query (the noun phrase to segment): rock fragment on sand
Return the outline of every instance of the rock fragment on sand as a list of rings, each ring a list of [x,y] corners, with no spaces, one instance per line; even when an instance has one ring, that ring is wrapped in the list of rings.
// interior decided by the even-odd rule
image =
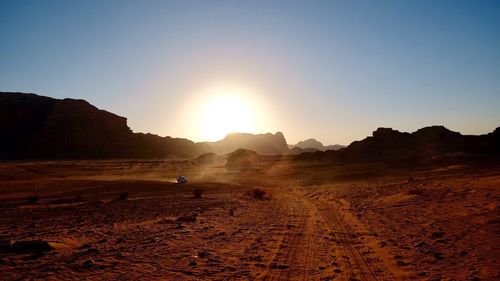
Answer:
[[[444,232],[442,231],[435,231],[437,232],[433,232],[431,235],[431,237],[432,239],[441,238],[444,236]]]
[[[195,222],[197,218],[198,217],[194,214],[191,215],[181,216],[177,218],[177,222]]]
[[[209,253],[206,251],[203,250],[199,251],[197,255],[198,257],[203,258],[208,257]]]
[[[84,268],[90,268],[94,266],[95,266],[96,262],[94,260],[90,259],[89,259],[85,261],[84,262],[82,265]]]
[[[26,241],[17,241],[12,244],[10,248],[12,252],[27,252],[36,253],[45,252],[53,250],[53,248],[47,241],[39,240],[30,240]]]

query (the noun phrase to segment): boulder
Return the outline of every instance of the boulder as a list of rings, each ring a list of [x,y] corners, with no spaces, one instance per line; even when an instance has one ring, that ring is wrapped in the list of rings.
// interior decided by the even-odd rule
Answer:
[[[18,241],[14,242],[11,246],[11,251],[14,252],[23,252],[36,253],[45,252],[53,250],[53,248],[47,241],[39,240],[28,240],[26,241]]]

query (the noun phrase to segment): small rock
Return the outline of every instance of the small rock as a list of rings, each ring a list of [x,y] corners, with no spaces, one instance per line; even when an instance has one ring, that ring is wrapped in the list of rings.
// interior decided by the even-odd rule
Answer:
[[[86,249],[91,248],[91,245],[87,243],[86,243],[82,245],[78,248],[82,249]]]
[[[438,252],[434,252],[433,255],[437,260],[444,260],[443,255],[443,253]]]
[[[197,255],[199,256],[197,257],[204,258],[206,257],[210,254],[206,251],[202,250],[200,251],[199,251]]]
[[[415,248],[416,247],[420,247],[425,245],[425,242],[423,241],[419,241],[417,242],[416,242],[413,244]]]
[[[173,219],[171,219],[165,218],[167,219],[163,219],[157,222],[160,224],[174,224],[177,222]]]
[[[270,266],[272,267],[270,268],[275,269],[281,269],[279,270],[287,269],[290,267],[286,265],[280,265],[274,264]]]
[[[433,232],[431,235],[431,237],[432,239],[441,238],[444,236],[444,232],[442,231],[435,231],[437,232]]]
[[[83,267],[85,268],[89,268],[93,267],[96,263],[94,260],[90,259],[89,259],[85,261],[84,260]]]
[[[195,215],[189,215],[185,216],[181,216],[177,218],[177,222],[195,222],[197,218],[197,216]]]
[[[397,260],[396,263],[397,265],[402,266],[407,266],[408,264],[408,263],[402,260]]]
[[[99,251],[98,249],[94,248],[88,248],[88,249],[83,252],[90,254],[93,253],[98,253]]]
[[[467,251],[461,251],[459,254],[460,257],[463,257],[469,254],[468,253]]]

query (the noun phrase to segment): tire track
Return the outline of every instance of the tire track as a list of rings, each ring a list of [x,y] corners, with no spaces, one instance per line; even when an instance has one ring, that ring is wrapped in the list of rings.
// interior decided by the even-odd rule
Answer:
[[[313,202],[311,203],[316,203],[321,214],[330,228],[336,229],[335,233],[335,237],[340,243],[343,247],[345,252],[350,258],[350,260],[355,264],[351,265],[350,279],[355,279],[354,269],[359,270],[360,274],[359,279],[369,281],[378,280],[377,276],[367,260],[364,258],[363,254],[358,251],[355,246],[356,242],[354,239],[353,235],[349,229],[343,225],[343,222],[339,218],[337,214],[332,209],[328,204],[320,201]]]
[[[288,218],[287,223],[287,234],[276,253],[268,271],[262,280],[294,280],[298,278],[301,280],[309,280],[309,268],[313,255],[311,247],[311,233],[308,231],[309,217],[308,209],[302,204],[298,198],[289,197],[290,205],[287,214]]]

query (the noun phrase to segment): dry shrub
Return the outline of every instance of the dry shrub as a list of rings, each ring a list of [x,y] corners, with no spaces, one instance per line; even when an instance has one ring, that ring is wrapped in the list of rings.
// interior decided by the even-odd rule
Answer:
[[[267,193],[264,190],[257,188],[252,191],[253,198],[261,200],[265,197],[263,196]]]
[[[202,196],[204,192],[203,190],[198,188],[199,189],[194,189],[192,192],[194,198],[202,198]]]

